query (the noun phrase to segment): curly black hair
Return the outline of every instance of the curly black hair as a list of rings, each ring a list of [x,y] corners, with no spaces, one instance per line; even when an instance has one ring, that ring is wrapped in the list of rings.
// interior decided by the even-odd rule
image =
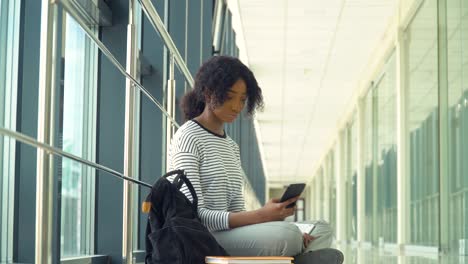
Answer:
[[[194,89],[185,94],[181,101],[180,107],[185,116],[185,120],[189,120],[198,116],[204,111],[205,105],[205,96],[211,97],[215,106],[221,105],[226,101],[228,92],[237,80],[241,79],[245,82],[247,89],[247,113],[252,116],[256,109],[263,108],[263,99],[262,92],[253,74],[248,67],[243,64],[240,60],[234,57],[226,56],[216,56],[205,61],[196,74],[195,80]]]

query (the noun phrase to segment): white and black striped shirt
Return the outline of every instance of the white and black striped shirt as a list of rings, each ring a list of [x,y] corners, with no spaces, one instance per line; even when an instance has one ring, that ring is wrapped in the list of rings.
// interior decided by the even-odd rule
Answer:
[[[169,170],[180,169],[185,171],[195,190],[198,197],[198,213],[204,225],[211,231],[225,230],[229,229],[229,212],[234,212],[245,211],[245,207],[243,195],[243,183],[244,173],[241,166],[239,147],[226,133],[222,136],[214,133],[210,131],[194,120],[190,120],[181,126],[175,134],[172,141],[169,156]],[[190,200],[193,200],[185,184],[181,190]]]

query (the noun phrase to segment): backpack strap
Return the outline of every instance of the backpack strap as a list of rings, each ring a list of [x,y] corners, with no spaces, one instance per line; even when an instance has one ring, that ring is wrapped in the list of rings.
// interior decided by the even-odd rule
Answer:
[[[170,171],[163,175],[162,177],[165,178],[175,175],[185,174],[184,173],[184,171],[182,170],[172,170],[174,171]]]
[[[185,183],[191,194],[193,199],[192,206],[195,212],[198,212],[197,207],[198,209],[198,197],[195,191],[193,186],[190,181],[187,177],[184,171],[179,171],[182,173],[177,174],[177,175],[174,179],[172,184],[178,189],[180,190],[180,189],[184,183]]]

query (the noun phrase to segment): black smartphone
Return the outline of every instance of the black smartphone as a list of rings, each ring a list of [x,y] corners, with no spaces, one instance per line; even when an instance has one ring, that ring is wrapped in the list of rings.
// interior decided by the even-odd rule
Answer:
[[[288,186],[286,190],[282,196],[280,200],[280,202],[283,202],[294,197],[298,196],[302,193],[304,189],[306,184],[304,183],[299,183],[295,184],[292,184]],[[295,202],[290,204],[285,208],[290,208],[295,206]]]

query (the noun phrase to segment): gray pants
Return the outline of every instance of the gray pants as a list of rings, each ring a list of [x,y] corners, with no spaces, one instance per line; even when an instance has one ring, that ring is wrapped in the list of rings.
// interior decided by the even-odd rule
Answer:
[[[303,223],[314,223],[316,226],[311,235],[317,238],[310,242],[306,249],[303,245],[303,235],[295,225],[289,222],[270,222],[246,226],[224,231],[213,232],[214,237],[216,238],[220,245],[224,247],[231,256],[294,256],[311,251],[330,247],[335,233],[327,222],[319,220],[320,221],[308,221]]]

